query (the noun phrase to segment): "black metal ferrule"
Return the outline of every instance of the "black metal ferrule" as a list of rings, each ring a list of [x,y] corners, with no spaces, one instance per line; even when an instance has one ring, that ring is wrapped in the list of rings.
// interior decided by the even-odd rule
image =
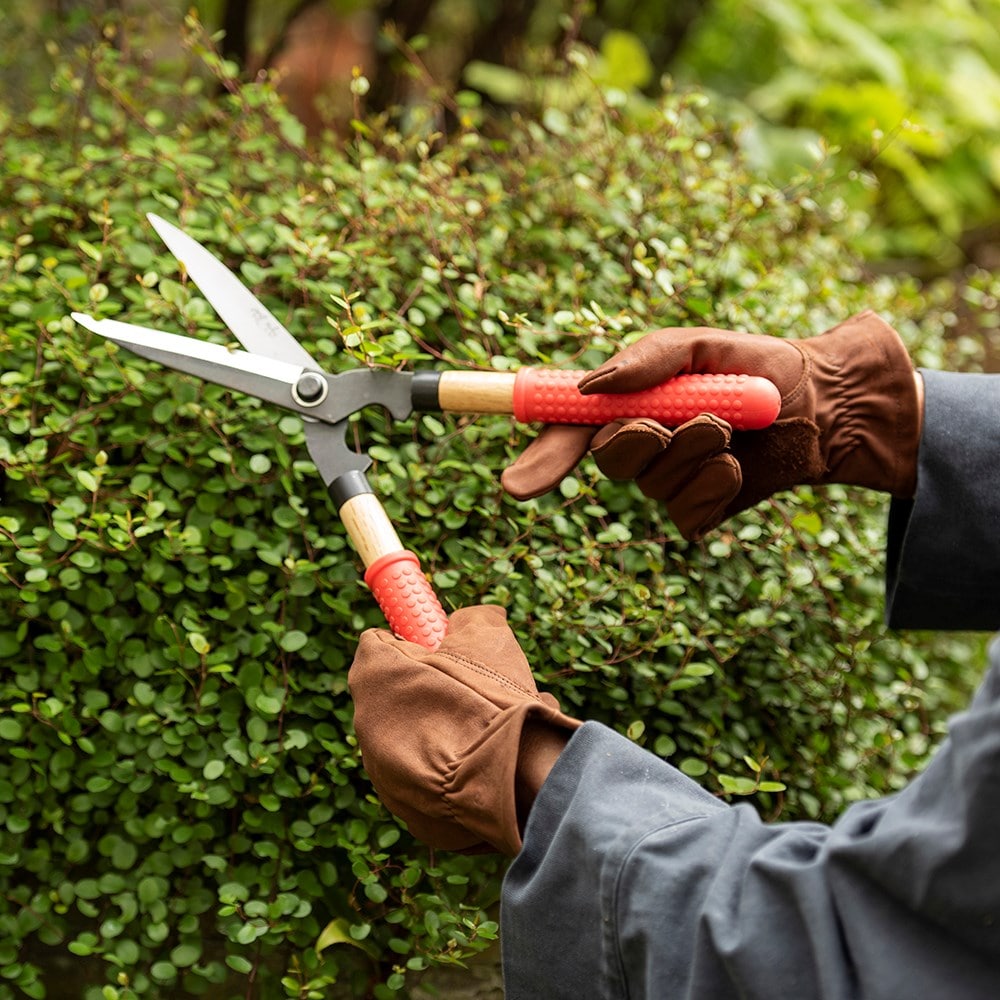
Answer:
[[[329,493],[338,510],[349,500],[359,495],[373,492],[364,472],[352,470],[336,478],[328,487]]]
[[[419,412],[438,412],[440,408],[438,391],[441,373],[433,371],[414,372],[411,387],[411,399],[414,411]]]

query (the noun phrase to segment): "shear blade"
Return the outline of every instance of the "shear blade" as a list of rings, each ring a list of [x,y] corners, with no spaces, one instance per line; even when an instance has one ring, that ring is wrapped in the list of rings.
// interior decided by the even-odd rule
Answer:
[[[305,368],[317,368],[316,363],[301,345],[241,281],[238,277],[200,244],[175,226],[150,212],[147,218],[173,255],[182,265],[210,304],[248,352]]]
[[[266,400],[295,408],[291,395],[292,388],[298,383],[303,371],[303,367],[239,350],[233,350],[221,345],[108,319],[98,320],[85,314],[72,313],[73,319],[87,329],[117,343],[138,355],[166,366]]]
[[[98,320],[83,313],[73,313],[73,319],[88,330],[113,341],[138,355],[168,367],[264,400],[327,424],[338,424],[353,414],[369,406],[385,407],[396,419],[404,419],[412,413],[412,374],[378,369],[356,369],[330,376],[312,364],[302,366],[196,339],[108,319]]]

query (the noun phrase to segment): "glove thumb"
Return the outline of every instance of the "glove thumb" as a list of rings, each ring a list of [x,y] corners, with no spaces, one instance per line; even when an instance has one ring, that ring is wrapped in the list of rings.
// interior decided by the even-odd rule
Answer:
[[[596,427],[565,425],[552,425],[541,431],[537,437],[501,475],[501,483],[505,491],[515,499],[524,500],[539,496],[556,487],[587,453]]]

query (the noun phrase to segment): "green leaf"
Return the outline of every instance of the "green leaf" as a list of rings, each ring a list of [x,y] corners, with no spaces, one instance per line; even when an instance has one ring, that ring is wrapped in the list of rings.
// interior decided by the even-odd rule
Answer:
[[[726,793],[739,795],[751,795],[758,789],[757,782],[753,779],[720,774],[718,777],[720,784]]]
[[[138,882],[137,893],[139,901],[146,905],[152,904],[166,894],[167,887],[161,878],[153,876],[145,876]]]
[[[150,970],[150,974],[155,981],[159,983],[167,983],[173,981],[177,975],[177,969],[171,962],[165,961],[159,961],[152,964]]]
[[[328,947],[339,944],[346,944],[365,950],[360,939],[355,936],[353,932],[355,929],[346,918],[339,917],[329,922],[320,933],[315,943],[315,950],[319,955]]]
[[[646,728],[645,723],[641,720],[636,720],[629,724],[626,734],[628,738],[633,741],[639,741],[642,737]]]
[[[11,742],[15,742],[21,739],[23,731],[21,721],[10,718],[0,718],[0,739]]]
[[[682,772],[690,777],[699,777],[705,775],[708,770],[708,766],[704,761],[694,758],[687,757],[680,762],[679,768]]]
[[[90,492],[96,492],[98,489],[98,481],[91,473],[85,470],[78,470],[76,474],[77,480],[84,489]]]
[[[283,699],[277,696],[264,694],[259,694],[256,698],[254,703],[258,710],[265,714],[271,715],[275,715],[281,712],[283,705]]]
[[[364,886],[364,893],[369,900],[374,903],[383,903],[388,897],[388,892],[384,886],[376,882],[370,882]]]
[[[188,967],[193,965],[200,959],[202,952],[202,948],[200,944],[190,943],[182,943],[173,948],[170,953],[170,960],[173,965],[180,968]]]
[[[683,672],[686,676],[693,677],[707,677],[713,675],[715,671],[713,667],[709,664],[693,662],[685,665]]]
[[[306,633],[300,630],[293,629],[285,633],[281,638],[279,643],[282,649],[288,652],[295,652],[300,650],[308,644],[308,637]]]
[[[793,525],[800,530],[812,535],[818,535],[822,528],[822,520],[818,513],[809,511],[796,514],[792,521]]]
[[[211,646],[203,634],[196,632],[188,633],[188,642],[198,655],[205,655],[210,652]]]

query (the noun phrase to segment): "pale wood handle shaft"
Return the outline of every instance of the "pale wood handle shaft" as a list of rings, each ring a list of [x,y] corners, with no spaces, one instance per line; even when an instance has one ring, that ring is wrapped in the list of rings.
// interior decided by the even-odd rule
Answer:
[[[403,546],[381,503],[373,493],[361,493],[346,500],[340,508],[340,516],[354,545],[366,568],[385,555],[402,550]]]
[[[446,371],[441,374],[438,390],[438,400],[441,411],[460,413],[484,413],[512,414],[516,373]]]

